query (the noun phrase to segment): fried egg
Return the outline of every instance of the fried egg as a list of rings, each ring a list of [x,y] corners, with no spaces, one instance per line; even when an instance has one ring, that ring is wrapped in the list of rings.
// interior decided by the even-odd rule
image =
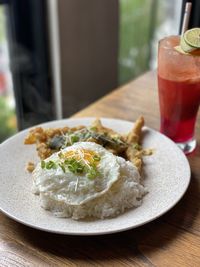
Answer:
[[[108,192],[112,186],[120,178],[120,165],[118,162],[117,157],[98,144],[90,142],[79,142],[54,154],[37,165],[37,166],[33,173],[33,178],[34,192],[39,195],[44,199],[50,199],[51,203],[58,202],[63,203],[63,205],[72,206],[82,205],[90,201],[98,198]],[[43,204],[46,208],[49,205]]]
[[[40,196],[41,207],[52,212],[56,217],[70,217],[76,220],[88,217],[98,218],[103,219],[107,217],[114,217],[122,213],[127,209],[141,205],[143,196],[147,193],[147,189],[140,183],[141,178],[137,168],[129,161],[127,161],[123,158],[114,155],[103,147],[95,143],[89,142],[79,142],[56,153],[38,164],[33,173],[33,184],[34,192]]]

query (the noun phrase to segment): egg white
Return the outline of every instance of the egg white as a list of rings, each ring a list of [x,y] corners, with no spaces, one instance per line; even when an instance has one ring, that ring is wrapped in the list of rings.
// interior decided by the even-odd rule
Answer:
[[[85,174],[80,174],[78,175],[68,171],[65,172],[59,167],[55,169],[46,169],[41,168],[41,164],[39,163],[33,173],[33,181],[34,189],[35,193],[45,196],[49,198],[53,201],[59,201],[71,206],[80,205],[86,203],[91,200],[99,197],[108,192],[112,185],[119,179],[120,175],[120,166],[117,160],[117,157],[98,144],[90,142],[78,142],[73,145],[62,150],[63,153],[69,151],[73,150],[82,149],[90,150],[100,156],[100,160],[97,168],[101,175],[99,175],[93,179],[89,179]],[[58,155],[61,152],[57,152],[45,160],[47,162],[51,160],[59,163],[61,159],[60,159]]]

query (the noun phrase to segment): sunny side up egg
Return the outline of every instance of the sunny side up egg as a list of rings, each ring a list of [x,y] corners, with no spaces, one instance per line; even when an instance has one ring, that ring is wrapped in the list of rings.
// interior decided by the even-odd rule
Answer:
[[[51,211],[56,217],[70,217],[73,219],[82,219],[87,217],[91,217],[103,219],[107,217],[114,217],[122,213],[127,209],[141,205],[143,196],[147,193],[146,189],[140,182],[140,175],[137,169],[131,162],[127,161],[123,158],[114,155],[101,146],[91,142],[79,142],[56,153],[38,164],[33,173],[33,178],[34,192],[40,196],[41,206],[45,209]]]
[[[39,194],[43,195],[47,194],[56,201],[63,201],[69,205],[80,205],[87,202],[92,199],[96,198],[108,191],[114,182],[118,180],[120,174],[119,169],[120,167],[115,156],[99,145],[91,142],[79,142],[56,153],[44,161],[38,164],[33,174],[34,191]]]

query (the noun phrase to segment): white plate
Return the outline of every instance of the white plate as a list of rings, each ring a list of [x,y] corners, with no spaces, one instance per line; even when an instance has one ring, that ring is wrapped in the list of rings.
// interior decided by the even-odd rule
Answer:
[[[148,187],[149,193],[143,198],[143,203],[140,207],[130,210],[115,218],[102,220],[88,221],[75,221],[71,219],[61,218],[56,218],[49,212],[41,208],[39,204],[39,197],[32,194],[31,190],[32,184],[31,175],[25,171],[25,166],[28,161],[33,161],[37,162],[39,160],[36,153],[34,145],[24,145],[23,141],[29,130],[22,131],[9,139],[0,145],[0,210],[15,220],[31,227],[46,231],[63,234],[78,235],[95,235],[113,233],[137,227],[153,220],[157,218],[169,210],[178,202],[185,192],[190,182],[190,168],[187,159],[180,149],[170,140],[161,134],[149,128],[145,128],[143,132],[143,143],[144,147],[155,148],[155,155],[145,158],[144,163],[145,178],[143,183]],[[45,127],[54,127],[84,125],[89,125],[93,118],[81,118],[79,119],[70,119],[50,122],[41,125]],[[104,125],[110,127],[119,132],[124,133],[129,131],[132,127],[133,123],[126,121],[111,119],[101,119]]]

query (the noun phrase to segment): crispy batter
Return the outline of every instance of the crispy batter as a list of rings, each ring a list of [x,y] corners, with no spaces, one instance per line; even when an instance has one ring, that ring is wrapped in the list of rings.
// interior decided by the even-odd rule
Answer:
[[[70,129],[70,132],[73,132],[86,128],[86,126],[80,125],[81,126],[77,126],[72,128],[67,128]]]
[[[142,158],[144,154],[144,150],[142,148],[139,143],[141,138],[142,128],[144,125],[144,119],[141,115],[136,121],[133,128],[127,135],[125,139],[128,144],[128,148],[126,149],[125,154],[128,160],[130,161],[138,168],[139,172],[141,172],[142,166]]]
[[[54,137],[56,135],[61,135],[66,133],[70,130],[69,129],[68,127],[60,128],[52,128],[44,129],[40,127],[36,127],[35,129],[30,130],[30,131],[27,137],[25,138],[24,143],[25,144],[34,144],[39,142],[40,143],[45,142],[50,138]]]
[[[28,172],[32,173],[35,168],[35,164],[32,162],[28,162],[28,163],[26,167],[26,168]]]
[[[92,123],[91,128],[95,128],[95,131],[100,134],[105,134],[111,138],[112,139],[118,139],[125,143],[126,143],[126,141],[123,135],[120,134],[113,130],[113,129],[103,126],[100,119],[98,118]],[[109,145],[108,145],[104,147],[115,155],[123,154],[122,153],[127,149],[120,146],[116,146],[115,148],[109,147]],[[98,143],[96,140],[94,141]]]
[[[140,151],[136,150],[133,146],[129,146],[125,152],[125,154],[128,160],[130,161],[138,168],[139,172],[141,172],[142,164],[142,151]]]
[[[87,139],[87,142],[92,142],[97,143],[97,140],[91,137]]]
[[[148,156],[153,155],[154,151],[154,149],[149,149],[151,148],[147,149],[143,149],[142,152],[143,152],[143,156]]]
[[[36,149],[38,153],[38,155],[41,159],[45,159],[50,156],[54,153],[58,151],[56,150],[52,150],[54,149],[49,148],[47,143],[37,143],[36,145]]]
[[[143,164],[142,158],[139,158],[135,157],[132,162],[138,170],[139,172],[140,174],[142,170],[142,162]]]
[[[31,130],[30,131],[27,137],[25,138],[24,143],[25,144],[36,144],[36,149],[40,158],[40,159],[44,159],[52,155],[52,154],[58,150],[56,150],[49,148],[48,143],[51,138],[57,135],[58,136],[65,134],[70,131],[71,132],[72,132],[85,128],[85,126],[76,126],[78,127],[68,128],[70,127],[56,128],[50,128],[44,129],[40,127],[37,127]]]
[[[125,143],[125,147],[110,147],[109,145],[105,145],[106,149],[116,155],[123,156],[134,164],[141,173],[143,160],[142,161],[143,156],[153,155],[153,149],[143,149],[140,143],[142,128],[144,125],[144,119],[141,115],[136,121],[132,130],[126,135],[122,135],[118,133],[113,130],[102,125],[100,119],[96,119],[92,124],[90,129],[95,128],[95,132],[99,134],[103,134],[109,137],[113,140],[114,138],[118,138]],[[25,144],[36,144],[36,149],[40,158],[41,159],[45,159],[50,156],[54,153],[60,149],[54,149],[49,146],[49,141],[56,136],[61,136],[67,133],[72,133],[79,130],[86,128],[86,126],[79,126],[71,128],[66,127],[62,128],[54,128],[44,129],[40,127],[31,130],[27,136],[24,141]],[[34,164],[29,161],[27,169],[28,171],[32,172],[34,168]],[[86,140],[88,141],[98,143],[97,139],[91,137]]]
[[[132,130],[132,131],[129,132],[127,136],[126,140],[128,144],[137,143],[139,143],[141,136],[142,128],[144,125],[144,119],[141,115],[141,117],[139,117],[136,121]]]
[[[93,127],[97,129],[95,130],[99,133],[105,133],[112,137],[121,137],[118,133],[113,130],[102,125],[101,121],[98,117],[92,124],[91,127]]]

